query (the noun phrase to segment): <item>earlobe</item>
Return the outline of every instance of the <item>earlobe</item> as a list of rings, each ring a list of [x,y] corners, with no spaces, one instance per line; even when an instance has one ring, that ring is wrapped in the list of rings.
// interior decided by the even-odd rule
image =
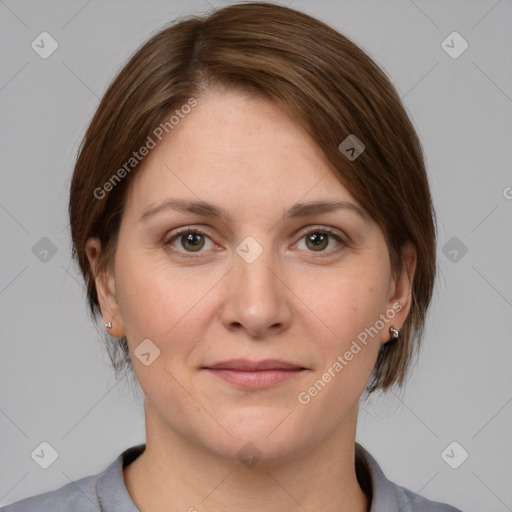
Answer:
[[[115,279],[111,271],[105,269],[99,270],[98,265],[101,248],[101,243],[99,239],[95,238],[90,238],[86,244],[86,253],[94,278],[99,304],[105,327],[108,333],[117,338],[125,337],[125,330],[123,325],[115,290]]]

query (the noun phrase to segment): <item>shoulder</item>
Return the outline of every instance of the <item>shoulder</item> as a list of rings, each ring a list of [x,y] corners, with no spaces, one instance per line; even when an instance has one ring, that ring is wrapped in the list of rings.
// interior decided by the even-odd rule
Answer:
[[[96,487],[98,476],[94,475],[85,477],[79,480],[67,484],[56,490],[48,492],[27,498],[4,507],[0,510],[4,512],[66,512],[70,510],[81,512],[91,512],[101,510],[96,491]]]
[[[400,510],[400,512],[462,512],[462,511],[448,504],[430,500],[417,494],[410,490],[396,484],[387,479],[379,465],[372,455],[358,443],[356,443],[356,473],[361,486],[367,494],[371,494],[371,505],[370,512],[386,512],[392,510]]]
[[[0,512],[67,512],[71,511],[78,512],[138,512],[126,488],[123,478],[123,468],[137,458],[145,449],[145,444],[129,447],[116,458],[103,472],[96,475],[87,476],[67,484],[56,490],[30,497],[1,508]]]
[[[462,511],[448,504],[430,500],[419,495],[410,490],[409,490],[390,482],[392,486],[394,486],[401,512],[462,512]]]

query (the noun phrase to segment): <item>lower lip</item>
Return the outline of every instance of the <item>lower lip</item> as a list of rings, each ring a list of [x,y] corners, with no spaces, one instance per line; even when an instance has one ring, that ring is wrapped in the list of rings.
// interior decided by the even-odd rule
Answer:
[[[230,383],[248,389],[257,389],[268,388],[291,379],[305,371],[301,369],[293,370],[285,370],[281,369],[271,370],[248,371],[221,369],[208,369],[209,372]]]

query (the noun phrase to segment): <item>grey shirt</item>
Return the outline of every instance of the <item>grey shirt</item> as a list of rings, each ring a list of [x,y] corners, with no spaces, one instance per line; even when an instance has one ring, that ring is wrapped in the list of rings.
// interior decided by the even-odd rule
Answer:
[[[123,477],[123,469],[145,451],[145,443],[127,449],[122,453],[100,474],[88,476],[67,484],[56,490],[27,498],[2,508],[2,512],[133,512],[139,512],[127,490]],[[370,512],[462,512],[452,506],[428,500],[388,480],[374,458],[360,444],[356,442],[356,474],[361,487],[368,497],[371,504]]]

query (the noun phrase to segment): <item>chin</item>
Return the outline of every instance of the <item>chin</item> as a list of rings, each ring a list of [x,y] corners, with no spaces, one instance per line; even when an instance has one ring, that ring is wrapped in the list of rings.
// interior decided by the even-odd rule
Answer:
[[[240,411],[230,416],[229,421],[226,416],[217,418],[231,436],[224,431],[217,439],[209,438],[205,443],[211,450],[224,457],[238,461],[249,467],[257,462],[260,466],[264,464],[275,465],[296,454],[311,436],[308,436],[306,431],[296,425],[297,418],[292,418],[293,414],[287,417],[291,410],[276,408],[272,410],[260,408],[244,413]],[[210,437],[213,432],[209,431]]]

